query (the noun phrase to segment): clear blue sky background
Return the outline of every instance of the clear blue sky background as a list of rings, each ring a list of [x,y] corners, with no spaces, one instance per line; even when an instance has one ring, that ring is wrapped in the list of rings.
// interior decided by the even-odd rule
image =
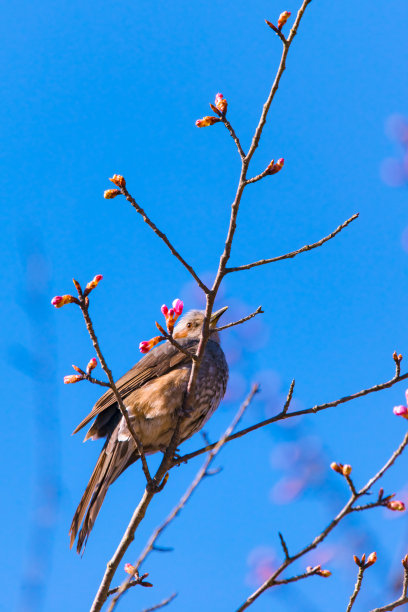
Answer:
[[[99,389],[86,383],[65,387],[61,381],[75,363],[84,367],[94,353],[79,313],[73,306],[56,311],[49,304],[52,295],[72,292],[72,276],[85,283],[100,272],[105,278],[92,297],[92,316],[107,359],[117,378],[139,359],[138,342],[153,336],[160,305],[180,296],[189,308],[201,304],[187,274],[123,199],[103,200],[109,177],[117,171],[127,178],[129,189],[200,273],[210,278],[218,264],[239,172],[239,159],[231,139],[221,125],[199,131],[193,122],[209,112],[208,104],[219,90],[229,101],[229,117],[247,148],[277,66],[282,44],[262,20],[275,21],[282,10],[297,11],[297,4],[257,1],[152,3],[145,0],[15,2],[4,7],[1,25],[2,237],[0,273],[2,280],[2,505],[2,606],[20,612],[86,611],[141,492],[144,483],[139,467],[129,470],[109,492],[82,560],[68,546],[68,527],[101,447],[69,435],[98,397]],[[358,210],[361,218],[325,247],[291,260],[227,278],[221,304],[232,305],[228,321],[263,305],[266,314],[243,330],[225,333],[224,344],[232,370],[230,394],[206,429],[213,440],[223,431],[252,382],[260,379],[264,391],[244,419],[247,425],[274,412],[294,376],[297,406],[311,406],[392,378],[394,348],[408,356],[407,305],[407,255],[401,247],[401,234],[408,223],[407,188],[393,189],[380,181],[381,159],[397,153],[383,126],[391,113],[407,113],[408,5],[404,0],[391,0],[386,4],[313,1],[304,18],[251,170],[256,175],[272,158],[285,157],[285,170],[245,191],[231,260],[237,264],[280,254],[321,238]],[[177,590],[179,596],[169,609],[185,612],[234,610],[259,583],[260,574],[279,560],[278,529],[284,533],[292,552],[310,541],[348,499],[341,478],[326,468],[333,459],[352,464],[359,485],[383,464],[402,438],[407,423],[391,415],[393,405],[403,403],[405,384],[286,427],[273,426],[230,444],[216,462],[224,471],[205,482],[159,543],[176,549],[172,553],[151,555],[145,565],[155,589],[132,589],[119,609],[140,610]],[[323,562],[334,574],[329,580],[315,578],[263,596],[253,610],[343,611],[356,578],[352,554],[377,550],[379,560],[367,575],[366,589],[356,610],[367,610],[392,598],[400,570],[399,559],[408,551],[407,518],[376,509],[369,515],[354,518],[318,552],[297,567]],[[152,529],[163,519],[192,479],[201,459],[172,472],[168,487],[155,500],[125,560],[134,562]],[[403,457],[386,478],[386,491],[407,495],[407,459]],[[203,442],[199,436],[184,445],[184,450],[197,448]],[[294,502],[285,503],[297,489]]]

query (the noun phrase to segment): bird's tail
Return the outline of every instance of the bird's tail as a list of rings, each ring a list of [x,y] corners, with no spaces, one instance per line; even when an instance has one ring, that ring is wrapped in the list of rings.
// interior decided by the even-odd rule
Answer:
[[[78,534],[77,551],[79,554],[86,545],[87,541],[103,502],[106,494],[109,487],[126,468],[139,458],[134,448],[126,441],[115,444],[111,452],[109,452],[108,440],[101,452],[88,484],[73,518],[70,530],[70,547],[71,549]]]

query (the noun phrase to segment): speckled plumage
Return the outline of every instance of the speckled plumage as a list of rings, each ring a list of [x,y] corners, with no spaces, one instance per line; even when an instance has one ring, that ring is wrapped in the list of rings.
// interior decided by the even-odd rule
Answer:
[[[125,405],[135,431],[142,441],[146,455],[164,450],[170,442],[178,416],[179,410],[182,406],[193,362],[183,353],[167,341],[152,350],[116,383]],[[124,470],[140,457],[115,400],[113,393],[110,389],[98,401],[91,412],[76,429],[74,434],[95,418],[84,440],[106,437],[106,441],[87,487],[73,519],[70,532],[72,545],[78,533],[77,551],[81,551],[87,540],[108,488]],[[214,333],[207,344],[199,370],[193,399],[190,403],[190,412],[181,423],[181,443],[201,429],[216,409],[225,393],[228,379],[228,368],[223,351],[220,346],[218,334]],[[192,352],[196,351],[203,318],[202,311],[191,311],[176,326],[174,336],[182,346]]]

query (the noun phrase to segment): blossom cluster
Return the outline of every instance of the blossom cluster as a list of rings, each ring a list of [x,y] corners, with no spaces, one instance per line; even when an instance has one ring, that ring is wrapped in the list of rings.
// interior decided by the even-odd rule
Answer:
[[[170,309],[164,304],[161,306],[161,311],[165,319],[168,334],[172,335],[175,323],[183,311],[184,305],[182,301],[178,298],[174,300]],[[162,335],[154,337],[149,340],[140,342],[139,347],[140,352],[144,354],[149,352],[152,348],[162,341],[166,339],[165,333],[160,324],[156,322],[156,326],[157,326]]]

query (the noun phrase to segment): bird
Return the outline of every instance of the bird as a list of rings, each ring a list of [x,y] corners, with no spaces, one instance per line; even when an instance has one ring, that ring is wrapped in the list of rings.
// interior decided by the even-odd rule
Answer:
[[[164,452],[169,445],[185,396],[192,366],[192,360],[167,340],[140,359],[116,384],[125,406],[133,428],[142,443],[145,454]],[[74,435],[95,418],[83,441],[106,438],[105,442],[87,486],[73,518],[70,530],[70,549],[77,538],[77,553],[82,554],[109,487],[124,471],[140,457],[135,442],[128,429],[113,392],[110,388],[96,403],[91,411],[74,430]],[[198,372],[194,394],[190,399],[188,411],[182,420],[180,432],[180,444],[202,428],[217,408],[226,391],[229,371],[225,356],[220,344],[219,334],[215,330],[208,340]],[[173,337],[183,348],[192,353],[197,351],[204,319],[204,310],[191,310],[180,319],[173,332]],[[210,318],[210,329],[215,329],[219,319],[228,307],[226,306],[213,313]]]

